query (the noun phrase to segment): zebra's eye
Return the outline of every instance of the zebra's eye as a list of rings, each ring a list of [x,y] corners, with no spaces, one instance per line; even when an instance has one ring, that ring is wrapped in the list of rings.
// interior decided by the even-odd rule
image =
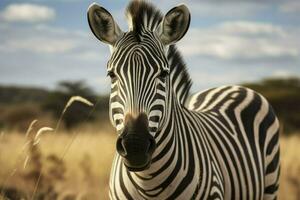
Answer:
[[[164,79],[169,75],[169,71],[167,70],[162,70],[160,73],[159,77]]]
[[[112,71],[108,71],[107,76],[108,76],[112,79],[115,79],[116,77],[115,73]]]

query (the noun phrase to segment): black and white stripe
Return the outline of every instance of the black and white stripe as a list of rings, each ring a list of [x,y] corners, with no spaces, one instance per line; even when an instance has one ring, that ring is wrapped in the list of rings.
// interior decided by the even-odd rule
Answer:
[[[273,110],[264,97],[249,89],[238,86],[225,86],[211,89],[189,96],[191,82],[184,63],[179,53],[174,45],[163,45],[155,32],[159,27],[163,17],[158,10],[148,3],[141,1],[132,1],[127,10],[130,30],[123,34],[113,46],[111,59],[108,64],[108,72],[113,75],[110,102],[110,114],[111,120],[119,133],[124,127],[126,114],[136,115],[144,112],[148,117],[150,133],[156,140],[156,149],[152,157],[152,163],[149,169],[139,172],[131,172],[125,166],[120,155],[116,154],[113,164],[110,179],[110,199],[130,199],[233,199],[276,199],[279,182],[279,124]]]

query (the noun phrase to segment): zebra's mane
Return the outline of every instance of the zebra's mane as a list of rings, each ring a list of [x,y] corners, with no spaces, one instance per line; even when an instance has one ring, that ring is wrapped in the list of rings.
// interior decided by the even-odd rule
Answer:
[[[155,31],[158,26],[163,18],[163,14],[154,6],[150,3],[145,1],[139,0],[133,0],[128,6],[126,11],[126,15],[128,19],[129,23],[130,29],[133,33],[138,41],[140,41],[143,35],[143,30]],[[179,51],[177,49],[175,45],[171,45],[168,50],[167,56],[170,67],[172,85],[178,100],[183,106],[186,102],[187,98],[189,94],[192,83],[186,66]]]
[[[126,10],[126,14],[128,21],[130,30],[134,33],[138,40],[139,40],[142,35],[142,31],[146,29],[146,30],[155,31],[159,24],[163,18],[163,16],[161,12],[150,3],[145,1],[139,0],[134,0],[129,3],[129,4]]]
[[[177,49],[175,45],[171,45],[168,50],[168,54],[167,56],[170,67],[172,85],[177,97],[177,98],[182,105],[185,105],[189,95],[191,86],[192,86],[192,81],[188,72],[185,62],[184,62],[180,53]]]

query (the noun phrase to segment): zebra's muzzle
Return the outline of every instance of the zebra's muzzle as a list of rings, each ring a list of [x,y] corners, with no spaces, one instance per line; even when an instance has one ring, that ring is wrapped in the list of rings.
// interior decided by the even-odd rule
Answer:
[[[124,138],[119,138],[117,141],[117,150],[119,154],[123,157],[123,161],[125,165],[128,169],[130,171],[141,171],[146,169],[150,166],[151,162],[152,155],[154,151],[155,147],[155,141],[153,138],[149,137],[141,136],[134,134],[130,134]]]
[[[150,166],[153,152],[154,152],[156,145],[155,140],[148,130],[148,122],[146,114],[141,114],[135,119],[132,118],[128,120],[122,133],[117,140],[116,148],[118,153],[123,157],[123,161],[125,165],[129,171],[141,171],[146,169]]]

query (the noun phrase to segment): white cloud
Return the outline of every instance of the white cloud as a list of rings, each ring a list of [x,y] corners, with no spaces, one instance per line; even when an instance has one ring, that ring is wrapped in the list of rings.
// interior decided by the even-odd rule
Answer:
[[[213,16],[224,16],[229,17],[254,15],[256,13],[261,11],[262,10],[266,9],[266,5],[262,4],[258,4],[254,2],[250,1],[232,2],[224,2],[220,1],[216,2],[209,2],[211,1],[205,2],[199,1],[195,2],[195,1],[189,4],[188,3],[189,7],[194,15],[210,16],[213,12]]]
[[[9,22],[14,22],[18,21],[23,22],[39,22],[51,20],[55,18],[55,10],[46,6],[33,4],[25,3],[21,4],[11,4],[6,7],[0,14],[2,19]]]
[[[280,69],[273,71],[272,75],[270,76],[275,77],[282,77],[280,78],[285,77],[290,77],[295,75],[294,73],[288,70]]]
[[[5,47],[14,52],[21,50],[30,51],[37,53],[61,53],[69,51],[75,48],[77,44],[73,42],[75,41],[62,39],[54,38],[49,38],[37,36],[36,37],[28,38],[24,39],[10,40],[4,43]]]
[[[106,86],[94,81],[99,77],[105,77],[106,63],[109,57],[109,50],[107,46],[100,43],[90,32],[60,28],[49,26],[32,24],[24,26],[20,26],[12,23],[0,23],[0,83],[13,84],[27,84],[52,87],[60,80],[79,80],[84,79],[96,88],[105,90]]]
[[[192,20],[198,17],[211,17],[209,18],[231,17],[229,18],[240,16],[238,17],[245,16],[252,16],[259,12],[263,11],[269,7],[263,3],[259,3],[256,1],[248,1],[242,0],[238,1],[226,0],[219,1],[221,0],[212,1],[214,0],[173,0],[171,4],[169,0],[152,0],[157,5],[166,13],[170,9],[178,4],[185,3],[190,10],[192,15]]]
[[[285,30],[281,27],[270,24],[258,23],[243,21],[238,21],[236,22],[225,22],[215,26],[206,28],[192,29],[180,44],[181,48],[186,56],[206,56],[224,60],[255,60],[260,59],[264,60],[278,58],[276,59],[297,58],[300,53],[300,42],[296,39],[299,31],[294,30],[290,31]]]
[[[260,34],[258,35],[265,34],[273,34],[284,35],[285,33],[282,27],[277,26],[270,24],[265,23],[261,23],[246,21],[232,21],[228,22],[225,22],[219,25],[218,29],[227,33],[234,34],[242,34],[255,35]]]
[[[99,45],[94,45],[94,43],[98,43],[96,39],[88,32],[67,30],[62,28],[58,28],[42,25],[27,26],[25,27],[21,26],[17,26],[6,24],[4,26],[0,25],[0,29],[2,37],[0,39],[0,52],[9,53],[28,53],[42,55],[56,55],[58,54],[68,56],[72,56],[76,59],[89,60],[101,60],[101,48],[99,52]]]
[[[0,46],[0,50],[3,52],[19,53],[20,52],[30,52],[40,54],[48,54],[63,53],[68,52],[72,50],[77,47],[77,43],[76,39],[73,34],[67,34],[53,28],[51,29],[47,27],[44,28],[40,26],[24,27],[17,27],[9,26],[1,32],[7,33],[3,37]]]
[[[298,1],[288,1],[279,6],[279,10],[286,13],[299,13],[300,11],[300,2]]]
[[[91,61],[91,60],[95,61],[99,61],[99,62],[103,61],[103,57],[102,59],[100,52],[92,51],[88,51],[87,49],[87,51],[79,53],[76,57],[78,59],[85,61]]]

